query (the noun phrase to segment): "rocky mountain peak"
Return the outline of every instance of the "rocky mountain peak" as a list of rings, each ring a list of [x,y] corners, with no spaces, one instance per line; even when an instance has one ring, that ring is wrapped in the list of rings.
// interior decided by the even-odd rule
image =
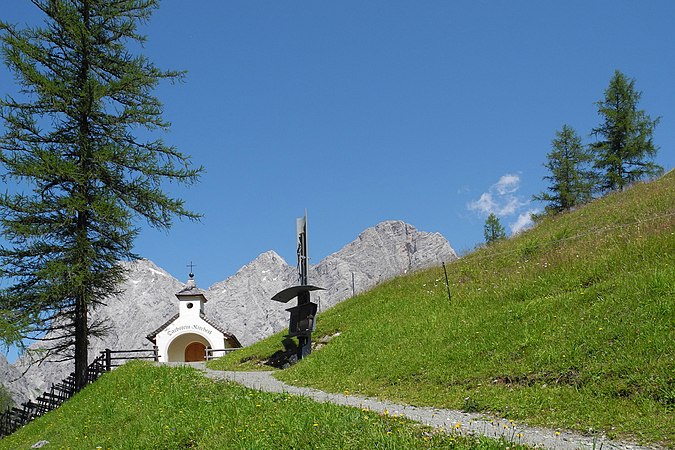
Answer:
[[[20,403],[29,399],[33,394],[26,380],[20,375],[22,375],[21,371],[9,363],[3,354],[0,354],[0,382],[6,387],[16,403]]]
[[[325,288],[325,291],[317,291],[313,297],[319,304],[322,311],[351,296],[369,289],[381,282],[398,275],[456,259],[456,254],[444,237],[438,233],[422,232],[402,221],[386,221],[363,231],[355,240],[310,268],[309,277],[311,284]],[[234,275],[211,286],[204,294],[208,300],[205,311],[210,320],[234,335],[245,346],[288,327],[287,305],[271,301],[271,297],[280,291],[299,282],[296,268],[288,264],[275,251],[266,251],[244,266]],[[150,348],[150,343],[145,337],[178,312],[178,302],[175,296],[185,285],[151,261],[143,259],[138,261],[122,263],[129,269],[126,280],[121,287],[122,293],[106,300],[107,306],[93,311],[92,315],[108,322],[112,328],[110,334],[102,339],[91,339],[91,353],[92,360],[104,348],[121,349]],[[57,382],[71,371],[71,363],[47,363],[29,369],[22,382],[31,386],[35,395],[42,392],[50,382]],[[26,358],[20,358],[15,367],[27,366]]]
[[[270,250],[269,251],[262,253],[249,263],[243,266],[235,275],[247,275],[250,273],[262,270],[268,270],[272,271],[279,270],[283,270],[289,266],[283,258],[274,251]]]

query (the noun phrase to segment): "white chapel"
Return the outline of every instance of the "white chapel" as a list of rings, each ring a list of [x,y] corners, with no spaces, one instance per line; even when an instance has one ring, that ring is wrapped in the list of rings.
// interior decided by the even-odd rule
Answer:
[[[188,283],[176,294],[179,304],[178,313],[157,329],[148,335],[147,339],[157,346],[160,362],[192,362],[205,360],[206,350],[209,349],[213,357],[222,356],[229,349],[242,347],[237,338],[232,334],[227,332],[207,318],[204,311],[204,306],[207,301],[203,291],[198,288],[194,279],[194,274],[190,272]]]

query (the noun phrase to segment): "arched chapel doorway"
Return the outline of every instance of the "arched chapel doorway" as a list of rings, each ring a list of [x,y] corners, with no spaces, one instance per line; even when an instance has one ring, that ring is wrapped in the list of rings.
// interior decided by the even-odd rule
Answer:
[[[195,333],[185,333],[175,337],[168,346],[167,351],[167,361],[174,362],[186,362],[203,361],[205,358],[205,348],[211,348],[211,343],[206,339],[200,335]]]
[[[191,342],[185,349],[185,362],[192,362],[203,361],[205,358],[205,351],[206,347],[203,343],[199,342]]]

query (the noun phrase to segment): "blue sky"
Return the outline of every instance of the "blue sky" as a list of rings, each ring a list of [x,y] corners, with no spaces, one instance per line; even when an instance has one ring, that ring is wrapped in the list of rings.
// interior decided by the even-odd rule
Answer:
[[[675,30],[675,4],[672,0],[634,1],[396,1],[184,1],[166,0],[143,30],[149,38],[143,50],[160,68],[188,70],[185,83],[161,85],[155,93],[165,104],[165,117],[172,122],[171,132],[162,136],[207,169],[200,183],[190,188],[167,184],[167,190],[186,199],[189,207],[205,215],[201,223],[177,222],[168,234],[143,227],[135,250],[184,281],[188,263],[193,260],[198,284],[205,288],[230,276],[261,253],[273,249],[293,265],[295,256],[295,218],[309,210],[309,252],[314,264],[344,246],[366,228],[388,219],[401,219],[425,231],[440,231],[458,252],[468,251],[483,240],[483,225],[488,212],[496,212],[508,231],[523,226],[528,213],[543,206],[529,199],[546,188],[544,163],[556,131],[568,123],[588,142],[595,140],[588,133],[601,122],[596,106],[616,68],[636,80],[636,88],[644,93],[640,105],[653,118],[662,117],[653,137],[660,150],[656,161],[667,170],[675,167]],[[28,0],[4,0],[0,18],[11,23],[36,23],[40,18]],[[14,91],[13,78],[4,67],[0,68],[0,94]]]

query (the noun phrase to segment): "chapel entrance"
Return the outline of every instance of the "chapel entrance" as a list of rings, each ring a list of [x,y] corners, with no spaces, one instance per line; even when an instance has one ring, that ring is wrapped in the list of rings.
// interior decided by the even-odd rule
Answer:
[[[205,348],[211,348],[212,344],[204,337],[196,333],[187,332],[187,333],[177,335],[170,343],[167,350],[168,362],[188,362],[203,361],[205,358]]]
[[[203,343],[199,342],[191,342],[185,349],[185,362],[190,362],[205,361],[205,351],[206,347]]]

